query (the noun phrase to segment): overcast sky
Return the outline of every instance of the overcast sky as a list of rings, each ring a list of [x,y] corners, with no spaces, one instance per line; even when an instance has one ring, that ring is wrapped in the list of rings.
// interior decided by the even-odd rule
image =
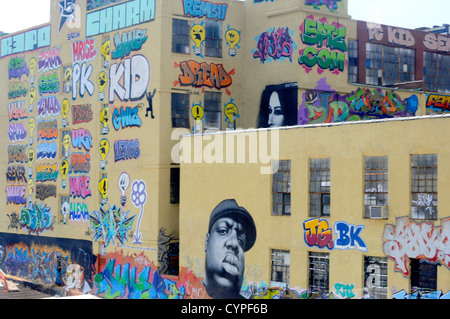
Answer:
[[[349,4],[349,13],[353,19],[413,29],[424,26],[429,27],[436,25],[450,24],[450,0],[348,0]],[[50,1],[59,1],[57,0],[2,0],[4,6],[0,12],[0,30],[9,33],[19,31],[45,23],[50,22]],[[275,0],[280,2],[285,0]]]

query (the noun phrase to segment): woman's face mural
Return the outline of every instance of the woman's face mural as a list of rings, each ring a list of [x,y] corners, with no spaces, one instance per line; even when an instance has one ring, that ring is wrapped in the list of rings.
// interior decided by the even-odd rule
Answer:
[[[284,114],[278,94],[275,90],[271,95],[269,102],[269,107],[268,126],[270,127],[274,127],[283,126],[284,124]]]
[[[289,126],[297,125],[298,113],[298,88],[297,83],[286,83],[284,84],[267,86],[263,92],[261,98],[258,128],[263,128]]]

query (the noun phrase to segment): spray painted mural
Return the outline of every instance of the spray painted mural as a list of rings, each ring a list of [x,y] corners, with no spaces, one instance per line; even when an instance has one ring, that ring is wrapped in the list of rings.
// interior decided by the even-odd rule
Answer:
[[[316,90],[308,90],[302,96],[303,102],[300,106],[298,116],[298,124],[306,124],[327,123],[389,118],[414,116],[418,110],[419,104],[418,97],[413,94],[408,98],[402,99],[398,94],[391,90],[360,88],[349,94],[342,95],[334,91],[327,83],[326,79],[320,79],[317,84]]]
[[[348,65],[346,37],[347,33],[346,27],[338,23],[334,22],[329,23],[325,17],[317,20],[312,16],[308,16],[300,26],[300,37],[303,43],[306,47],[299,51],[300,56],[298,62],[304,69],[308,73],[316,68],[318,74],[322,74],[326,69],[333,74],[339,74],[343,72],[347,69]]]
[[[260,104],[260,110],[258,122],[258,127],[261,128],[286,126],[297,125],[298,86],[297,83],[285,83],[278,85],[272,85],[266,86],[265,90],[262,92]]]
[[[45,285],[53,285],[60,288],[64,296],[70,296],[86,294],[92,291],[93,285],[92,278],[94,271],[92,267],[96,260],[92,253],[92,245],[91,241],[65,239],[59,238],[56,242],[53,238],[0,233],[0,268],[9,275]]]

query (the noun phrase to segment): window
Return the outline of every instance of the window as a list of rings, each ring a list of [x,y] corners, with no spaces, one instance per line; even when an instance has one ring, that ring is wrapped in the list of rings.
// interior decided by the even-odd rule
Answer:
[[[190,52],[190,28],[191,28],[189,20],[176,19],[172,19],[172,52],[176,53],[180,53],[189,54]]]
[[[287,250],[282,250],[272,249],[271,260],[271,287],[279,287],[285,289],[289,286],[290,272],[290,252]]]
[[[387,267],[387,257],[380,257],[364,256],[364,287],[366,291],[370,298],[377,299],[387,299],[387,276],[388,272]]]
[[[364,190],[365,213],[364,217],[369,218],[370,216],[370,206],[388,206],[388,156],[369,156],[365,158],[365,192]]]
[[[274,167],[278,167],[278,170],[273,175],[272,191],[273,199],[273,208],[272,215],[291,215],[291,160],[281,160],[274,163]]]
[[[310,162],[310,216],[330,216],[330,201],[331,197],[330,190],[330,158],[325,158],[323,159],[311,159]]]
[[[189,119],[189,94],[171,93],[171,100],[172,122],[172,127],[181,128],[190,128]]]
[[[358,81],[357,75],[358,73],[358,41],[355,41],[349,40],[348,48],[349,62],[348,74],[348,78],[350,82],[357,83]]]
[[[412,155],[411,159],[412,179],[412,187],[411,194],[412,198],[411,215],[413,219],[430,220],[437,220],[438,214],[437,201],[438,203],[438,185],[437,166],[438,158],[437,154],[423,154],[419,155]]]
[[[309,291],[313,294],[317,293],[322,294],[328,294],[329,290],[329,254],[325,253],[309,252]]]
[[[177,168],[171,168],[170,171],[170,203],[173,204],[179,204],[180,181],[180,169],[179,167]]]
[[[445,93],[450,93],[450,56],[424,51],[424,76],[425,86],[426,90],[431,91]]]
[[[206,32],[205,45],[205,55],[211,57],[215,57],[222,58],[222,22],[214,20],[207,19],[205,25]]]
[[[366,84],[378,85],[381,86],[413,81],[415,80],[415,51],[411,49],[393,47],[370,43],[366,43]]]
[[[203,120],[204,124],[204,129],[221,130],[221,99],[222,97],[220,92],[204,92],[204,105],[205,103],[204,112],[204,116]]]
[[[410,266],[411,274],[410,278],[411,284],[411,293],[419,292],[422,293],[428,293],[437,290],[437,265],[426,262],[422,262],[418,259],[410,259]]]

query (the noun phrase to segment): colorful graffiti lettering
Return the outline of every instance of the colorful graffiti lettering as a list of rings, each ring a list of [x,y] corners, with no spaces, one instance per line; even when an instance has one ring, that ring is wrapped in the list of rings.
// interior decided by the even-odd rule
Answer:
[[[329,70],[336,75],[344,71],[347,64],[346,54],[344,53],[348,51],[345,40],[346,36],[346,28],[338,23],[329,24],[325,17],[315,22],[313,16],[308,16],[300,27],[302,43],[309,46],[299,51],[300,55],[298,62],[304,67],[308,74],[314,66],[318,65],[318,73],[320,74],[325,70]]]
[[[344,298],[353,298],[356,296],[354,292],[353,291],[355,285],[353,284],[344,284],[338,283],[334,285],[336,295],[339,295]]]
[[[299,108],[299,115],[298,124],[305,124],[328,123],[336,122],[353,121],[372,119],[379,119],[399,117],[406,117],[415,115],[418,109],[418,98],[415,94],[403,100],[393,91],[389,90],[384,92],[379,89],[373,89],[359,88],[355,91],[346,95],[341,95],[333,91],[324,78],[318,81],[318,90],[308,90],[303,96],[303,103]]]
[[[55,94],[59,92],[60,88],[60,83],[57,72],[52,75],[44,75],[39,78],[39,81],[38,86],[40,95],[47,94]]]
[[[225,20],[228,7],[227,3],[212,3],[208,1],[198,0],[183,0],[184,14],[192,17],[201,18],[205,17],[209,19]]]
[[[50,120],[48,121],[44,120],[38,122],[37,141],[43,140],[47,141],[55,139],[57,139],[59,134],[57,120]]]
[[[53,143],[43,143],[37,146],[37,153],[36,160],[49,159],[55,159],[57,154],[57,147],[56,142],[51,142]]]
[[[90,154],[88,153],[74,153],[76,152],[72,153],[70,169],[69,168],[69,173],[76,173],[74,174],[83,173],[89,173],[90,169]]]
[[[11,165],[13,166],[8,166],[6,176],[6,180],[7,182],[18,183],[27,182],[26,173],[25,167],[22,165]]]
[[[8,133],[9,141],[13,143],[19,141],[24,141],[27,136],[27,132],[23,124],[24,123],[18,123],[16,124],[14,123],[9,125]]]
[[[114,158],[115,162],[139,158],[140,154],[140,143],[138,139],[134,140],[119,140],[114,142]]]
[[[25,80],[21,82],[10,82],[9,87],[8,98],[10,99],[14,99],[18,98],[27,97],[29,88],[29,83]]]
[[[130,55],[131,51],[136,51],[140,50],[148,38],[146,34],[147,30],[135,29],[136,30],[123,32],[121,37],[118,32],[114,37],[115,50],[112,53],[112,59],[116,59],[123,58]]]
[[[122,4],[117,4],[113,6],[92,12],[88,12],[86,16],[86,37],[89,37],[108,32],[112,32],[117,30],[134,26],[143,23],[148,22],[155,19],[155,0],[132,0]]]
[[[38,118],[46,118],[50,116],[56,116],[60,114],[61,110],[61,106],[56,96],[51,96],[47,97],[43,96],[37,103],[38,107]]]
[[[51,26],[47,25],[42,27],[31,30],[21,33],[17,33],[11,36],[7,37],[3,37],[1,40],[1,57],[3,57],[14,54],[18,54],[24,52],[32,51],[50,46],[51,42]]]
[[[62,65],[62,61],[60,55],[61,48],[55,48],[47,50],[42,50],[39,54],[38,68],[39,72],[45,72],[59,69]]]
[[[30,71],[25,61],[25,57],[13,57],[15,58],[11,58],[8,67],[8,71],[9,81],[13,78],[19,79],[24,75],[29,76]]]
[[[36,181],[39,182],[56,181],[59,173],[57,164],[41,164],[36,167]]]
[[[369,251],[367,246],[361,237],[360,234],[364,227],[363,225],[355,225],[349,224],[345,222],[337,222],[334,227],[335,233],[337,237],[335,241],[335,248],[343,250],[358,248],[357,249],[365,252]]]
[[[71,131],[72,135],[71,138],[72,142],[72,146],[81,150],[83,147],[86,151],[90,151],[90,150],[93,146],[92,137],[89,131],[84,129],[76,129]]]
[[[95,40],[93,39],[85,39],[87,40],[82,40],[74,42],[73,41],[72,48],[72,62],[73,64],[92,61],[96,56],[97,54],[97,50],[95,44]]]
[[[417,223],[410,220],[408,217],[396,218],[396,225],[386,225],[383,234],[383,249],[386,255],[395,262],[395,269],[401,272],[407,278],[410,272],[408,264],[410,258],[425,260],[432,263],[438,263],[450,268],[450,255],[446,249],[447,243],[450,238],[450,219],[441,219],[441,226],[436,227],[430,222]]]
[[[88,208],[86,203],[70,203],[69,220],[72,221],[77,221],[87,222],[90,220]]]
[[[57,190],[56,189],[56,185],[46,184],[38,183],[40,184],[36,184],[36,199],[43,201],[48,198],[51,197],[56,197]]]
[[[407,300],[416,299],[450,299],[450,291],[444,294],[441,290],[424,293],[417,292],[410,294],[407,293],[403,290],[400,291],[395,293],[392,296],[393,299],[409,299]]]
[[[32,204],[21,210],[20,215],[20,227],[27,229],[30,234],[40,234],[45,231],[53,229],[52,222],[52,216],[51,212],[50,207],[44,205]]]
[[[449,112],[450,112],[450,96],[434,94],[428,94],[427,97],[426,108],[434,111]]]
[[[93,116],[92,105],[90,104],[85,104],[81,105],[73,105],[72,108],[72,124],[88,123],[93,120]]]
[[[289,61],[292,62],[292,56],[295,44],[291,37],[292,33],[287,26],[286,28],[278,28],[277,32],[274,28],[267,32],[263,32],[259,37],[257,41],[257,49],[253,51],[253,56],[255,59],[259,58],[263,64],[265,62],[270,58],[274,60],[283,60],[283,58],[289,58]]]
[[[112,122],[113,126],[116,131],[121,128],[134,127],[139,127],[142,125],[142,121],[139,116],[138,112],[139,108],[137,106],[133,108],[129,107],[123,108],[125,107],[115,108],[112,115]]]
[[[90,177],[88,176],[83,175],[79,176],[70,176],[69,179],[70,195],[74,198],[76,198],[80,197],[84,199],[92,195],[92,191],[89,188],[90,181]]]
[[[342,1],[343,0],[305,0],[305,5],[309,6],[313,6],[314,8],[319,9],[323,6],[325,6],[331,11],[337,10],[338,8],[338,3]]]
[[[136,216],[130,216],[130,211],[125,212],[119,207],[114,206],[112,207],[108,205],[107,209],[100,208],[100,211],[93,211],[90,215],[90,223],[91,227],[94,232],[94,239],[96,243],[99,240],[104,241],[107,248],[111,242],[114,245],[122,245],[126,242],[128,242],[128,233],[131,229]]]
[[[13,162],[22,163],[28,163],[28,156],[27,151],[28,145],[9,145],[8,148],[8,164],[15,163]]]
[[[77,97],[78,91],[80,96],[80,97],[84,97],[87,91],[91,97],[95,90],[95,85],[91,82],[90,77],[92,73],[93,69],[92,65],[88,66],[85,62],[81,65],[77,63],[72,65],[72,85],[71,83],[72,91],[72,98],[74,101]],[[78,86],[79,90],[77,91]]]
[[[178,85],[185,86],[191,86],[195,88],[214,88],[218,90],[225,89],[228,95],[232,95],[228,88],[232,83],[231,75],[235,74],[234,69],[229,72],[226,72],[222,64],[215,64],[213,63],[209,64],[204,62],[200,63],[192,60],[188,61],[184,61],[179,64],[175,63],[175,68],[179,67],[182,73],[174,83],[174,87]]]
[[[109,79],[109,102],[113,105],[116,94],[122,102],[130,100],[133,101],[141,100],[145,95],[150,79],[150,66],[148,60],[142,55],[135,55],[130,58],[125,59],[120,63],[111,65]]]
[[[334,243],[332,234],[332,230],[330,228],[326,219],[313,218],[308,220],[303,223],[303,227],[305,232],[304,235],[304,239],[308,246],[312,247],[316,246],[320,248],[327,248],[331,250],[334,249]]]
[[[10,186],[6,186],[7,202],[7,204],[11,204],[18,205],[26,204],[27,201],[25,197],[26,193],[26,186],[20,185],[14,185]]]
[[[343,222],[336,222],[334,228],[334,232],[336,236],[336,240],[333,240],[333,234],[328,222],[326,219],[314,218],[305,221],[303,224],[304,232],[304,238],[307,245],[311,247],[315,246],[321,249],[326,248],[330,250],[336,249],[347,250],[356,248],[362,251],[367,251],[367,246],[360,236],[361,231],[363,230],[364,226],[357,226]]]
[[[25,101],[18,101],[16,102],[12,102],[8,104],[9,121],[24,119],[28,117],[28,111],[25,106]]]

